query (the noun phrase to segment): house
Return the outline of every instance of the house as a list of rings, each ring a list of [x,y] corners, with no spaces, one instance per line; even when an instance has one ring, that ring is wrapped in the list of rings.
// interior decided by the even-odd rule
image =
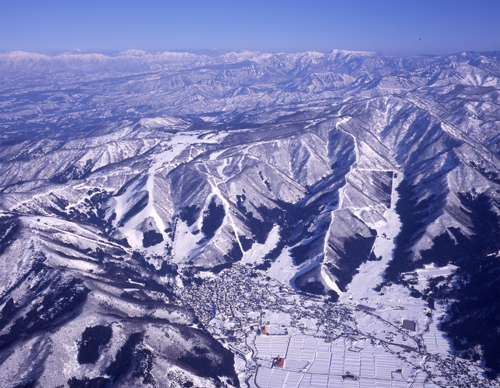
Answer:
[[[272,367],[283,367],[284,363],[284,358],[281,358],[279,355],[275,358],[273,358]]]
[[[358,380],[358,377],[357,377],[353,374],[347,371],[346,371],[344,375],[342,376],[343,380],[351,380],[355,381]]]
[[[416,323],[414,321],[408,320],[403,320],[402,328],[412,331],[416,331]]]

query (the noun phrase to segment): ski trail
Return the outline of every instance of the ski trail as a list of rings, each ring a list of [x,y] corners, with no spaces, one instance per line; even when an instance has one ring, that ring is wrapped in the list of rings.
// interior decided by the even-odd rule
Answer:
[[[344,185],[340,188],[338,192],[339,198],[337,206],[330,211],[330,222],[324,238],[323,254],[323,258],[322,262],[327,258],[327,254],[328,248],[329,238],[333,224],[334,218],[334,213],[338,210],[343,208],[343,203],[345,194],[348,184],[347,177],[351,172],[354,165],[358,162],[359,158],[359,153],[356,141],[356,138],[350,134],[354,140],[355,152],[355,156],[356,158],[349,171],[344,177],[345,181]],[[327,285],[339,295],[343,293],[338,286],[334,280],[332,280],[330,276],[326,270],[322,264],[320,273],[323,279]],[[339,125],[345,123],[351,118],[347,117],[336,123],[337,129]]]
[[[396,211],[396,205],[399,198],[399,194],[396,189],[402,181],[404,177],[402,172],[394,170],[393,183],[392,181],[391,206],[384,213],[385,221],[380,221],[371,227],[377,229],[377,235],[372,250],[376,257],[380,257],[380,261],[369,261],[364,263],[359,267],[359,271],[353,278],[347,290],[338,300],[342,302],[347,302],[347,300],[359,300],[363,298],[369,298],[370,294],[374,292],[372,288],[373,284],[380,284],[384,279],[383,275],[387,266],[393,257],[395,246],[395,241],[401,229],[402,225],[398,214]]]
[[[242,253],[244,253],[244,251],[239,238],[238,231],[235,224],[230,211],[230,204],[222,194],[219,188],[214,176],[208,172],[209,170],[204,161],[203,163],[205,168],[212,181],[208,180],[213,191],[216,196],[220,199],[223,204],[227,217],[235,235],[238,244],[240,248]]]
[[[165,243],[168,239],[165,230],[165,224],[155,208],[155,177],[164,167],[168,168],[173,161],[185,150],[190,146],[190,156],[193,143],[212,143],[218,141],[227,134],[221,134],[215,138],[205,139],[199,139],[200,132],[185,133],[181,132],[175,134],[170,140],[170,148],[152,157],[150,166],[147,172],[148,177],[146,184],[146,189],[149,195],[148,202],[144,209],[137,214],[128,221],[125,226],[119,228],[126,237],[133,248],[142,248],[142,240],[143,236],[139,226],[146,218],[151,217],[155,220],[156,225],[163,237],[163,243],[147,248],[148,253],[162,254]],[[128,191],[121,196],[117,198],[117,208],[121,208],[122,212],[129,197],[132,193]]]

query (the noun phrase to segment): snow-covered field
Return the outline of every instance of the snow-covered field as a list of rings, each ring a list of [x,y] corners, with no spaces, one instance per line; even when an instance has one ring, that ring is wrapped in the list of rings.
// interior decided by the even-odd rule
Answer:
[[[369,340],[365,340],[353,342],[344,338],[331,342],[309,335],[298,334],[288,337],[281,337],[280,341],[275,341],[276,336],[270,337],[264,340],[258,338],[256,345],[260,356],[277,357],[286,345],[285,361],[283,367],[272,367],[271,362],[261,363],[255,381],[259,387],[265,388],[344,387],[379,387],[383,388],[408,387],[408,382],[414,380],[412,387],[438,387],[432,383],[417,382],[419,371],[413,366],[402,360],[395,354],[390,353],[381,345]],[[273,344],[279,342],[279,347]],[[355,378],[350,378],[349,373]]]

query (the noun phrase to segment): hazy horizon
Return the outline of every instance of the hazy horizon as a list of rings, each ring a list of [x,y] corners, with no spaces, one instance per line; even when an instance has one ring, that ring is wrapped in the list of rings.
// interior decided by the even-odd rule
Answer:
[[[310,51],[326,53],[334,49],[353,51],[370,51],[388,55],[446,55],[466,51],[486,52],[500,50],[500,2],[487,0],[469,1],[426,1],[422,0],[398,1],[234,1],[116,1],[112,0],[96,1],[73,0],[69,1],[21,1],[0,0],[0,52],[21,51],[57,54],[79,49],[94,53],[116,53],[130,49],[152,52],[201,52],[215,47],[226,52],[245,50],[274,53],[283,52],[292,53]]]
[[[124,54],[128,51],[141,51],[145,54],[150,54],[177,53],[182,54],[182,53],[198,55],[205,55],[209,57],[218,57],[216,56],[232,53],[240,53],[249,52],[263,54],[270,54],[274,55],[281,54],[300,54],[310,52],[314,52],[325,55],[337,50],[340,51],[356,53],[372,53],[378,55],[390,57],[415,57],[419,56],[442,57],[459,54],[464,52],[489,53],[500,51],[500,49],[496,50],[486,50],[482,51],[466,50],[441,54],[429,54],[425,53],[413,54],[390,54],[381,52],[362,50],[355,50],[332,48],[331,50],[322,52],[317,50],[297,51],[263,51],[243,49],[226,50],[212,49],[189,50],[177,49],[158,51],[151,51],[132,48],[124,50],[106,51],[89,51],[77,48],[72,50],[50,51],[32,51],[20,50],[0,51],[0,54],[6,54],[20,52],[43,55],[53,57],[65,54],[97,54],[109,57],[116,57]]]

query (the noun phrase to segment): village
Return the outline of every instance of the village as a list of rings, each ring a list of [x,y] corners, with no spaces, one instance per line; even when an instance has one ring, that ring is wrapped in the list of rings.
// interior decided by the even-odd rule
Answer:
[[[326,298],[301,294],[290,287],[244,265],[236,264],[216,275],[203,271],[200,277],[189,285],[178,283],[175,292],[183,294],[183,300],[195,311],[203,326],[215,338],[235,354],[235,367],[240,379],[252,388],[273,387],[375,387],[493,387],[496,382],[487,379],[480,365],[448,354],[438,353],[429,353],[426,349],[425,335],[416,333],[415,322],[407,320],[395,323],[386,321],[378,315],[376,308],[356,303],[333,303]]]

